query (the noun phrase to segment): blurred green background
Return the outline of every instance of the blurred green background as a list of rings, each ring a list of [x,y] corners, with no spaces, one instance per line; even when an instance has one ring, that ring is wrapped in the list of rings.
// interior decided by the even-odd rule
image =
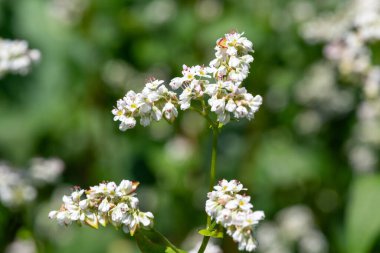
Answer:
[[[217,178],[239,179],[249,190],[255,208],[265,211],[267,224],[263,226],[272,235],[279,234],[288,210],[298,210],[290,214],[296,225],[306,215],[316,236],[307,241],[282,237],[281,242],[286,248],[261,252],[353,252],[380,252],[380,179],[377,172],[358,173],[353,170],[346,153],[346,146],[356,120],[355,106],[360,100],[360,89],[354,85],[350,91],[354,97],[353,107],[320,123],[307,121],[309,107],[297,100],[300,85],[307,85],[309,79],[308,72],[311,65],[323,59],[322,44],[307,44],[300,34],[300,25],[322,12],[333,10],[344,1],[323,0],[319,1],[281,0],[202,0],[196,1],[148,0],[0,0],[0,36],[4,38],[28,40],[30,47],[41,51],[41,62],[35,65],[27,76],[8,75],[0,79],[0,159],[20,168],[26,167],[32,157],[58,157],[65,162],[65,170],[59,183],[39,189],[38,198],[31,204],[16,209],[0,206],[0,253],[15,239],[33,239],[38,252],[70,252],[93,253],[139,252],[131,238],[123,233],[110,228],[95,230],[73,226],[69,228],[59,227],[47,218],[48,211],[59,207],[60,195],[69,193],[72,185],[87,187],[105,180],[120,182],[123,178],[141,181],[138,193],[142,209],[152,211],[155,216],[155,227],[177,245],[181,245],[195,229],[202,227],[205,220],[204,204],[206,199],[211,143],[210,132],[202,118],[190,112],[184,113],[172,126],[165,122],[156,123],[146,128],[139,126],[124,133],[119,131],[111,113],[116,101],[131,89],[140,90],[149,77],[168,80],[180,74],[183,65],[207,64],[213,58],[215,41],[231,30],[242,32],[254,43],[255,52],[250,77],[243,83],[251,93],[263,95],[264,103],[252,122],[244,121],[228,124],[223,130],[219,140],[217,167]],[[235,244],[227,238],[220,242],[224,252],[237,252]],[[302,245],[306,243],[311,250],[307,251]]]

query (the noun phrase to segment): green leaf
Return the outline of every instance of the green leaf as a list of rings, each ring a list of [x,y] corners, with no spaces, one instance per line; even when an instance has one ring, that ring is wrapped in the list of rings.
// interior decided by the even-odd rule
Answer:
[[[363,176],[357,179],[353,186],[351,193],[350,201],[348,205],[348,210],[346,222],[346,226],[347,252],[354,253],[366,253],[370,252],[371,248],[380,232],[380,215],[377,215],[378,210],[380,210],[380,176],[369,175],[371,176]]]
[[[216,238],[223,238],[223,233],[222,231],[214,230],[210,230],[212,231],[205,229],[201,229],[203,230],[198,231],[198,233],[204,236],[206,236]]]
[[[186,253],[186,252],[177,248],[166,238],[160,233],[154,229],[148,230],[141,229],[136,232],[135,236],[138,246],[142,253]]]
[[[223,238],[223,228],[220,224],[219,226],[216,221],[213,221],[206,229],[202,229],[198,231],[198,233],[204,236],[206,236],[216,238]]]

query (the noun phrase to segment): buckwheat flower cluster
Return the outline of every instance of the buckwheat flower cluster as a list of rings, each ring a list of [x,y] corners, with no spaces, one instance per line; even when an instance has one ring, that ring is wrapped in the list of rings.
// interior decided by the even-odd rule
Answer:
[[[240,193],[246,190],[241,183],[236,180],[228,181],[223,179],[214,187],[214,191],[208,193],[208,199],[206,202],[206,213],[216,222],[226,228],[227,234],[231,236],[236,243],[237,241],[239,250],[252,251],[256,249],[257,245],[254,235],[254,231],[259,222],[264,219],[264,211],[252,211],[253,206],[250,202],[251,197]]]
[[[209,70],[215,79],[215,83],[210,84],[206,89],[206,93],[210,96],[208,103],[211,107],[211,111],[215,112],[218,117],[218,121],[225,124],[229,121],[231,114],[235,119],[246,118],[250,120],[254,117],[254,114],[259,108],[262,103],[262,97],[258,95],[254,96],[247,91],[244,87],[240,87],[242,82],[249,74],[250,63],[253,62],[253,58],[249,53],[253,52],[253,44],[241,33],[232,32],[219,39],[215,48],[215,58],[211,61]]]
[[[245,37],[243,37],[243,33],[232,32],[217,40],[215,51],[215,58],[210,62],[209,67],[203,67],[198,65],[193,67],[183,66],[182,77],[177,77],[171,80],[170,85],[173,89],[177,89],[181,87],[183,90],[179,97],[181,109],[185,110],[189,108],[192,100],[202,100],[206,99],[209,106],[209,110],[217,115],[217,121],[223,124],[230,122],[231,115],[236,119],[245,118],[252,119],[262,103],[262,97],[258,95],[254,96],[248,92],[244,87],[240,87],[242,82],[249,74],[250,63],[253,62],[253,58],[249,53],[253,52],[252,46],[252,42]]]
[[[119,185],[113,182],[103,183],[91,187],[87,190],[80,189],[76,189],[69,195],[62,196],[63,203],[60,209],[49,213],[49,218],[55,220],[61,225],[68,225],[73,223],[84,224],[97,229],[99,224],[105,226],[109,223],[117,228],[122,227],[125,232],[133,235],[138,228],[145,228],[149,229],[153,224],[154,215],[150,212],[143,212],[138,209],[139,201],[136,195],[135,191],[139,183],[123,179]]]
[[[177,95],[173,92],[168,90],[161,80],[156,80],[152,79],[150,82],[146,83],[141,93],[135,93],[134,91],[130,91],[121,99],[117,100],[117,106],[111,111],[114,115],[114,121],[120,121],[119,129],[123,131],[135,127],[136,123],[136,118],[140,118],[140,124],[144,126],[148,126],[152,120],[159,121],[163,118],[171,123],[178,115],[177,107],[178,103]]]
[[[182,76],[173,78],[170,82],[169,85],[172,90],[183,90],[177,93],[168,90],[161,80],[152,80],[145,85],[145,87],[141,93],[136,93],[132,91],[128,92],[123,99],[118,100],[116,108],[112,111],[115,121],[121,121],[119,129],[123,131],[132,128],[136,125],[136,117],[140,117],[140,124],[146,126],[150,124],[152,120],[158,121],[164,118],[171,123],[178,115],[178,107],[182,110],[196,110],[213,121],[216,114],[215,121],[222,124],[228,123],[232,117],[237,120],[244,118],[251,120],[262,103],[262,97],[258,95],[254,96],[241,86],[242,82],[249,74],[250,63],[253,62],[253,58],[249,53],[253,52],[252,44],[242,33],[232,32],[227,34],[222,38],[218,39],[215,48],[215,58],[210,63],[208,67],[198,65],[194,66],[183,65]]]
[[[29,49],[27,41],[19,40],[12,40],[4,39],[0,38],[0,77],[4,76],[7,73],[19,74],[24,75],[28,73],[32,64],[36,62],[40,59],[40,52],[35,49]]]

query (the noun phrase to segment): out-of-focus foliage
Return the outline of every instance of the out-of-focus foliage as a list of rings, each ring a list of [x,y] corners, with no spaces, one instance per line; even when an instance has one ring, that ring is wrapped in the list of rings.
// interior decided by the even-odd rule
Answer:
[[[41,189],[35,201],[15,210],[0,204],[0,252],[73,252],[90,253],[139,252],[132,239],[121,232],[106,228],[97,231],[81,228],[61,228],[49,221],[46,214],[60,204],[60,196],[68,193],[72,185],[90,186],[106,180],[121,182],[121,178],[140,181],[139,197],[141,210],[154,212],[155,227],[177,245],[190,241],[186,237],[205,222],[204,205],[206,198],[211,142],[210,132],[202,118],[195,114],[187,113],[172,125],[163,122],[146,128],[138,127],[125,133],[119,131],[110,114],[115,101],[131,89],[140,90],[149,77],[167,80],[179,75],[183,64],[207,64],[212,57],[215,39],[234,29],[243,32],[254,43],[255,53],[250,75],[243,85],[252,93],[263,95],[264,104],[252,122],[243,121],[229,124],[221,132],[218,149],[217,178],[238,178],[248,188],[255,207],[265,211],[268,221],[262,234],[281,240],[278,245],[285,246],[270,252],[325,252],[360,253],[380,251],[378,222],[379,190],[378,149],[372,149],[374,142],[356,146],[355,133],[364,131],[366,140],[376,140],[376,131],[358,125],[357,111],[364,98],[360,78],[341,75],[334,64],[326,60],[323,54],[323,42],[310,44],[301,36],[304,25],[316,18],[343,8],[347,1],[329,0],[318,1],[296,0],[224,0],[175,1],[171,0],[0,0],[0,38],[27,40],[31,48],[41,50],[41,59],[27,76],[7,75],[0,79],[0,159],[16,167],[25,168],[32,157],[58,157],[64,161],[66,168],[59,183]],[[380,48],[378,41],[369,44],[373,64],[379,64]],[[237,252],[235,244],[226,238],[221,245],[225,253]],[[306,228],[309,236],[297,237],[300,228]],[[259,246],[259,252],[269,252]],[[376,124],[371,129],[380,129]]]
[[[373,244],[377,239],[380,232],[380,215],[373,215],[373,210],[379,209],[379,202],[377,199],[380,193],[380,180],[379,176],[374,177],[372,176],[363,177],[356,180],[352,187],[352,200],[347,209],[347,245],[351,250],[353,252],[369,252]]]

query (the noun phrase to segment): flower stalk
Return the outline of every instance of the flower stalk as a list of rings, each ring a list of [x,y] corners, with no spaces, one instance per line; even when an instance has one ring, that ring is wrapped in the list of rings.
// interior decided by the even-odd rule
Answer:
[[[212,190],[215,184],[216,172],[216,162],[217,152],[218,134],[219,132],[218,128],[213,125],[212,126],[213,139],[212,144],[211,162],[210,169],[210,182],[209,191],[213,191]],[[198,253],[203,253],[205,250],[209,241],[210,237],[208,236],[204,236],[202,242],[202,243],[198,251]],[[211,220],[210,216],[207,216],[207,219],[206,228],[209,229],[211,225]]]

